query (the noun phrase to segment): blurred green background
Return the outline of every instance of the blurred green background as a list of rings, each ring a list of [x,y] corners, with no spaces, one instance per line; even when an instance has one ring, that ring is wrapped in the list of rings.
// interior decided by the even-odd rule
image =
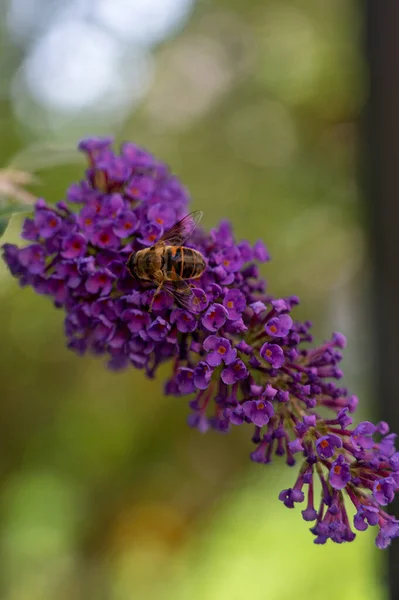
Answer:
[[[357,122],[364,103],[367,83],[362,55],[362,17],[354,1],[340,0],[50,0],[4,0],[0,7],[0,122],[1,134],[0,163],[37,171],[42,184],[30,190],[52,202],[63,198],[68,184],[80,178],[85,165],[73,149],[80,137],[112,133],[145,146],[168,164],[190,190],[194,208],[204,210],[207,228],[228,215],[239,238],[264,239],[274,260],[263,268],[272,294],[297,294],[302,298],[296,317],[313,320],[317,342],[336,330],[344,331],[349,341],[345,360],[346,382],[362,399],[361,417],[372,416],[374,404],[368,396],[370,361],[367,346],[367,244],[363,229],[363,201],[357,183]],[[298,509],[289,512],[277,499],[278,491],[293,484],[296,474],[281,461],[267,467],[249,462],[250,432],[238,427],[225,437],[211,432],[204,436],[186,427],[186,400],[162,397],[162,376],[148,382],[140,372],[109,373],[98,358],[78,358],[64,348],[62,313],[28,289],[21,290],[1,264],[0,427],[0,599],[5,600],[92,600],[169,599],[218,600],[304,598],[385,599],[383,554],[374,549],[373,532],[362,533],[352,544],[316,546]],[[7,241],[18,241],[18,218],[6,233]]]

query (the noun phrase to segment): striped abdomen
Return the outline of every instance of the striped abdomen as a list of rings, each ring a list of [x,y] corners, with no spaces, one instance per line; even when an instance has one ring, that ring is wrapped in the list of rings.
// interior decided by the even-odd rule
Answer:
[[[200,252],[188,247],[166,246],[164,250],[164,261],[163,270],[167,279],[173,279],[173,274],[175,273],[183,279],[194,279],[200,277],[206,266],[204,259]]]

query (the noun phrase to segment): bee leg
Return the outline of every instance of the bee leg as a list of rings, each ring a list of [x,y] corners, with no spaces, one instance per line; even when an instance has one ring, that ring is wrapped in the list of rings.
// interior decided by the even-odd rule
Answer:
[[[148,312],[152,313],[152,308],[154,301],[156,297],[159,293],[161,290],[163,286],[164,282],[162,281],[158,286],[152,298]]]

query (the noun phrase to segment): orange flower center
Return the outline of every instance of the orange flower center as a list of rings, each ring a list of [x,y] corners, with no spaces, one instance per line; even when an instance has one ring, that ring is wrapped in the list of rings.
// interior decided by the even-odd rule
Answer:
[[[225,354],[226,352],[226,348],[222,346],[219,346],[218,351],[221,354]]]

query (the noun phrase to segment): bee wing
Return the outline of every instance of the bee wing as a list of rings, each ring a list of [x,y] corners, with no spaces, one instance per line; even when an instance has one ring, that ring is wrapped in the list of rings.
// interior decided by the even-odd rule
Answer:
[[[185,216],[181,221],[180,221],[166,232],[158,241],[157,244],[162,245],[181,246],[193,232],[203,215],[203,211],[195,211]]]
[[[191,301],[194,295],[192,291],[192,287],[184,280],[174,272],[168,273],[167,274],[171,279],[164,282],[163,289],[172,296],[181,307],[193,313],[197,312],[195,305]]]

